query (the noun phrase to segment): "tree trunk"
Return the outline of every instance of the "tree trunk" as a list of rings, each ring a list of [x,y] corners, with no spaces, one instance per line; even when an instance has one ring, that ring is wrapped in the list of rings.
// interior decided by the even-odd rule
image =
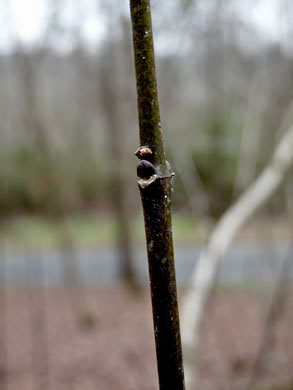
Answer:
[[[165,159],[163,147],[157,89],[152,32],[150,0],[130,0],[132,22],[137,85],[140,138],[141,147],[137,150],[136,154],[140,161],[137,168],[138,183],[140,191],[144,213],[152,301],[159,381],[161,390],[184,390],[184,379],[179,322],[173,247],[171,219],[171,208],[172,174]]]
[[[130,217],[130,206],[128,200],[125,160],[124,158],[125,142],[125,134],[122,133],[126,126],[121,125],[121,112],[116,80],[117,80],[117,70],[116,65],[118,58],[114,52],[116,46],[109,44],[109,52],[107,56],[111,63],[105,63],[100,66],[100,76],[99,89],[107,126],[107,131],[111,169],[112,204],[115,216],[117,250],[119,254],[120,277],[127,283],[127,285],[135,290],[139,287],[137,282],[131,232]]]

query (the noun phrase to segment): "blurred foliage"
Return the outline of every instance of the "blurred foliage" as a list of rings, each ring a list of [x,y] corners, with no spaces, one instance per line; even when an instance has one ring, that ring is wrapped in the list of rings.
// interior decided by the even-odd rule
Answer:
[[[100,21],[100,13],[87,8],[86,3],[81,6],[74,6],[78,28],[71,28],[62,22],[62,3],[50,3],[51,11],[38,44],[27,45],[17,34],[12,34],[11,51],[0,56],[0,79],[3,98],[0,102],[1,133],[0,168],[0,215],[21,213],[54,214],[83,211],[93,206],[111,208],[113,170],[117,150],[121,151],[121,162],[126,198],[135,193],[135,166],[133,152],[138,146],[138,128],[134,71],[131,44],[129,12],[116,1],[108,1],[104,11],[105,33],[99,43],[90,44],[83,34],[84,19],[80,20],[80,9],[85,9],[88,17],[97,12],[96,17]],[[172,165],[172,151],[176,156],[175,172],[186,168],[184,180],[176,173],[173,203],[176,210],[182,209],[186,212],[192,200],[194,214],[217,219],[231,204],[234,194],[239,196],[251,183],[268,161],[279,135],[278,129],[293,98],[293,61],[290,34],[276,41],[267,40],[257,31],[251,18],[245,18],[238,1],[224,2],[220,7],[218,1],[211,1],[208,8],[188,0],[174,2],[172,8],[154,4],[154,30],[158,44],[157,57],[158,80],[166,154]],[[285,191],[284,186],[263,211],[284,212]],[[235,187],[236,172],[240,165],[248,167]],[[247,143],[241,146],[245,131],[251,136],[253,147]],[[189,166],[193,163],[200,180],[203,191]],[[61,49],[65,35],[69,37],[70,48]],[[111,132],[117,139],[117,146],[110,138]],[[136,209],[135,200],[129,199],[132,208]],[[280,27],[288,22],[279,17]],[[39,138],[39,146],[29,137]],[[187,188],[188,174],[193,175]],[[9,27],[14,30],[15,26],[10,22]]]
[[[196,168],[207,193],[212,217],[217,218],[228,208],[231,203],[233,189],[236,158],[232,153],[225,152],[221,150],[215,150],[213,151],[207,151],[193,152],[192,157]]]
[[[191,153],[194,166],[198,173],[207,195],[212,218],[217,218],[228,208],[231,203],[235,179],[238,148],[227,148],[225,142],[227,137],[232,137],[228,132],[229,126],[227,119],[223,113],[218,112],[209,117],[203,125],[203,131],[207,134],[208,140],[207,148],[203,148],[200,150],[192,150]],[[237,130],[237,126],[233,126],[234,135]],[[238,138],[240,133],[238,132]]]
[[[92,204],[105,197],[109,190],[108,183],[107,171],[100,158],[89,151],[81,149],[75,150],[70,149],[62,152],[56,152],[49,157],[43,155],[34,144],[22,143],[1,157],[0,174],[0,214],[5,215],[20,212],[46,213],[55,214],[77,210],[88,207]]]
[[[67,144],[65,149],[50,148],[47,156],[38,148],[35,142],[18,141],[14,146],[2,153],[0,163],[0,215],[14,215],[18,213],[27,213],[57,215],[61,213],[78,213],[93,207],[104,207],[111,208],[111,182],[110,159],[106,151],[101,147],[95,150],[85,145],[77,145],[73,142]],[[233,201],[233,195],[239,152],[237,145],[241,134],[239,123],[231,124],[223,113],[217,112],[209,115],[201,125],[200,132],[206,135],[207,141],[205,147],[197,147],[190,143],[190,153],[193,164],[203,186],[208,199],[210,215],[206,216],[217,220]],[[173,201],[174,209],[178,210],[185,207],[190,196],[197,196],[198,189],[194,187],[195,195],[189,194],[183,184],[180,174],[176,174]],[[279,212],[284,204],[284,189],[274,196],[267,210]],[[264,167],[268,160],[260,153],[257,158],[258,172]],[[167,148],[167,155],[170,159],[171,165],[176,167],[172,160],[172,148]],[[125,155],[129,167],[133,163],[132,156]],[[229,146],[229,139],[232,146]]]

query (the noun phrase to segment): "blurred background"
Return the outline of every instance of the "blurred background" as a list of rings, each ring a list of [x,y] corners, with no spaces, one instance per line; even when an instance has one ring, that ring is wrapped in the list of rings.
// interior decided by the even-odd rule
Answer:
[[[128,1],[114,0],[0,0],[0,342],[0,390],[127,389],[152,390],[158,388],[142,215],[135,170],[137,162],[134,153],[139,144],[133,52]],[[269,161],[275,146],[293,119],[289,109],[293,98],[293,6],[289,0],[170,0],[166,2],[152,0],[153,21],[162,125],[166,154],[175,172],[173,200],[173,225],[177,275],[182,306],[186,286],[198,255],[221,216],[254,181]],[[290,269],[293,183],[291,170],[276,193],[241,230],[219,269],[204,319],[199,366],[201,389],[291,390],[293,385],[293,338],[290,326],[292,309]]]

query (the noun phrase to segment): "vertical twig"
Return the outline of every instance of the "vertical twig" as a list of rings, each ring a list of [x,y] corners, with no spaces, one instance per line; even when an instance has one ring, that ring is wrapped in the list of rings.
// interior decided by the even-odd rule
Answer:
[[[152,30],[150,0],[130,0],[137,84],[138,106],[141,147],[137,150],[136,154],[140,161],[137,168],[138,181],[144,212],[147,247],[149,267],[157,358],[159,381],[161,390],[184,390],[184,379],[180,333],[175,273],[171,219],[171,208],[172,174],[165,159],[161,129],[156,77]]]
[[[47,306],[47,302],[45,288],[45,279],[43,257],[32,256],[32,254],[28,254],[25,259],[26,263],[27,280],[27,284],[30,284],[28,291],[28,301],[30,321],[29,327],[30,326],[32,349],[31,361],[33,374],[35,379],[34,388],[39,389],[46,390],[50,389],[50,371],[49,362],[50,358],[49,343],[49,332]],[[39,286],[34,286],[35,283],[39,283]]]
[[[118,91],[115,85],[115,76],[117,76],[117,58],[114,54],[115,47],[110,43],[109,57],[111,69],[108,62],[100,66],[100,82],[99,89],[102,99],[103,109],[107,123],[107,133],[108,137],[111,168],[112,199],[112,204],[115,214],[116,236],[117,249],[119,254],[120,276],[135,293],[139,288],[136,276],[135,262],[133,252],[133,248],[131,227],[129,215],[129,204],[127,190],[127,183],[125,180],[125,167],[123,163],[123,149],[125,149],[125,140],[120,136],[121,128],[120,122],[121,118],[119,97],[117,97]]]
[[[1,348],[0,381],[0,387],[2,390],[6,390],[8,386],[8,370],[7,372],[8,364],[8,355],[7,332],[7,294],[6,271],[6,266],[7,262],[6,257],[7,255],[6,250],[6,246],[4,246],[4,251],[1,255],[0,262],[0,299],[1,297],[0,306],[0,312],[1,310],[0,321],[1,319],[0,326],[1,337],[0,342]]]
[[[264,329],[256,354],[248,381],[245,387],[246,390],[250,390],[253,389],[257,380],[262,373],[264,360],[268,356],[266,356],[272,347],[272,338],[277,322],[284,316],[289,298],[291,278],[292,256],[293,241],[292,238],[285,258],[280,265],[280,269],[277,278],[273,294],[264,321]]]

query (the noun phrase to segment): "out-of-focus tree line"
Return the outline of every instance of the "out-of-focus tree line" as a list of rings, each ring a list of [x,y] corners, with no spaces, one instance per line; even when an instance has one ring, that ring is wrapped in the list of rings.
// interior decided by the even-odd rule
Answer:
[[[138,131],[132,46],[128,10],[115,0],[97,3],[93,12],[102,13],[106,32],[101,42],[89,45],[81,38],[82,6],[76,11],[81,20],[71,29],[63,26],[61,19],[62,1],[50,2],[50,14],[42,36],[36,44],[26,45],[19,36],[13,34],[13,14],[7,11],[7,2],[1,1],[1,12],[7,23],[2,26],[11,32],[11,48],[0,56],[0,127],[1,131],[0,156],[0,213],[5,215],[20,212],[47,213],[73,212],[91,208],[108,210],[111,206],[111,198],[119,198],[122,205],[139,203],[135,180],[135,158],[133,154],[138,145]],[[224,1],[174,1],[165,5],[157,0],[153,2],[155,36],[157,40],[157,67],[163,130],[166,141],[167,157],[177,174],[175,185],[174,208],[192,207],[197,216],[211,215],[217,218],[241,192],[250,184],[267,161],[283,130],[282,119],[293,99],[293,59],[290,47],[290,6],[284,11],[286,2],[280,0],[280,24],[287,33],[277,43],[265,38],[249,20],[250,2],[242,10],[236,0]],[[276,212],[283,212],[284,197],[288,190],[277,193],[269,207]],[[61,50],[58,44],[66,36],[71,42],[71,50]],[[243,18],[242,12],[247,12],[249,17]]]

